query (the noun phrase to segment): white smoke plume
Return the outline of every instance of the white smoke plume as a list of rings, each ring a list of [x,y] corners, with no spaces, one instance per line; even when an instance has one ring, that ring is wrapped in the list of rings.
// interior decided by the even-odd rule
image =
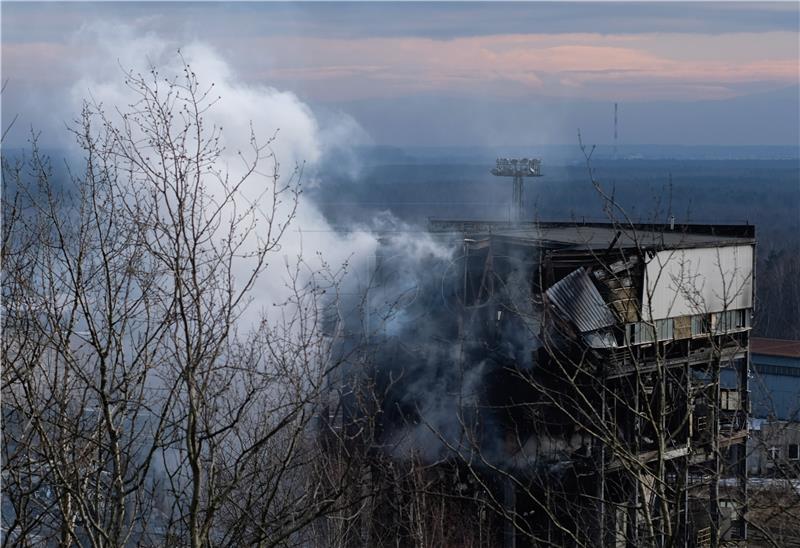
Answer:
[[[349,149],[366,140],[364,131],[346,114],[326,115],[326,125],[321,125],[311,108],[292,93],[264,85],[246,84],[214,47],[198,41],[182,44],[168,41],[154,34],[142,33],[135,27],[105,21],[81,29],[79,40],[89,55],[76,62],[79,77],[70,89],[68,109],[73,120],[85,99],[101,105],[113,115],[114,108],[124,109],[136,99],[134,93],[125,83],[125,72],[148,74],[154,66],[163,77],[171,78],[182,74],[185,62],[197,76],[202,88],[214,83],[214,93],[220,98],[204,116],[206,125],[222,127],[223,167],[235,178],[243,169],[240,151],[246,155],[250,147],[251,128],[261,143],[275,135],[271,148],[279,164],[282,179],[291,176],[297,168],[302,168],[301,185],[326,184],[316,168],[322,158],[335,152],[353,162]],[[308,264],[310,271],[326,262],[334,271],[346,263],[359,263],[375,251],[377,238],[367,230],[336,231],[329,224],[313,202],[301,194],[295,217],[280,243],[280,250],[269,260],[270,266],[253,290],[254,301],[249,308],[246,317],[251,323],[270,311],[274,304],[284,302],[288,294],[286,268],[301,259]],[[264,191],[272,166],[262,166],[265,176],[253,175],[240,192],[249,201]],[[241,267],[243,275],[250,266],[243,261]]]
[[[401,397],[419,412],[419,422],[394,435],[398,456],[426,446],[430,458],[444,451],[439,436],[460,447],[461,425],[457,419],[462,405],[474,408],[474,397],[486,368],[482,367],[469,371],[465,380],[450,365],[457,362],[452,345],[441,347],[427,340],[437,329],[429,313],[433,305],[434,317],[443,303],[412,303],[420,287],[434,288],[434,296],[442,292],[442,276],[451,261],[453,250],[433,239],[430,234],[401,222],[387,212],[373,219],[354,221],[342,231],[331,226],[312,199],[301,194],[295,218],[281,240],[280,247],[253,289],[253,300],[238,327],[242,333],[257,325],[263,317],[271,318],[276,304],[284,303],[289,295],[286,267],[304,260],[309,266],[304,275],[311,277],[315,268],[326,264],[335,271],[347,262],[350,268],[340,287],[343,301],[337,308],[341,320],[357,330],[365,326],[358,317],[368,311],[367,332],[380,331],[382,335],[403,340],[412,331],[420,342],[414,352],[426,358],[396,365],[417,381],[411,382]],[[205,115],[205,124],[223,127],[221,142],[225,149],[221,159],[232,176],[241,175],[242,163],[238,153],[249,150],[251,129],[262,142],[278,132],[272,148],[284,177],[292,174],[296,166],[303,166],[303,185],[326,185],[325,173],[318,168],[322,160],[337,157],[339,173],[357,174],[358,163],[352,147],[368,140],[354,119],[341,113],[318,116],[294,94],[264,85],[246,83],[214,48],[202,42],[175,44],[152,34],[142,34],[131,26],[103,24],[82,29],[81,36],[91,54],[79,62],[79,77],[71,88],[69,106],[73,119],[85,99],[101,105],[112,117],[115,106],[124,109],[136,100],[135,93],[125,83],[125,72],[148,74],[153,66],[163,78],[180,77],[186,62],[204,87],[214,83],[214,94],[221,97]],[[271,182],[267,165],[266,175],[253,176],[242,190],[245,199],[252,200]],[[244,278],[251,265],[243,258],[238,270]],[[378,368],[391,367],[380,362]],[[363,294],[369,285],[372,293]]]

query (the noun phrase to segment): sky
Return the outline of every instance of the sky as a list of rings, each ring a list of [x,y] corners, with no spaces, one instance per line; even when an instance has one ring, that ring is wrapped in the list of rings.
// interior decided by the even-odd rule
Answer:
[[[604,145],[614,141],[613,103],[619,104],[618,137],[619,144],[750,145],[797,145],[800,140],[800,3],[676,3],[238,3],[43,3],[2,2],[2,80],[8,82],[1,106],[4,120],[18,116],[10,141],[22,139],[32,126],[48,135],[70,121],[75,96],[91,97],[97,86],[139,62],[156,42],[162,52],[199,44],[216,54],[243,85],[265,86],[293,94],[314,113],[321,126],[348,125],[359,129],[346,134],[360,143],[395,146],[515,146],[575,143],[579,129],[586,140]]]

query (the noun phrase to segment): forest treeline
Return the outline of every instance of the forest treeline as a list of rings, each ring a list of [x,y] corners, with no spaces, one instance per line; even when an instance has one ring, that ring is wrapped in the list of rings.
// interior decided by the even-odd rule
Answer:
[[[597,179],[634,219],[644,222],[667,222],[673,214],[677,223],[752,224],[756,226],[757,246],[756,292],[757,308],[753,334],[761,337],[800,339],[800,173],[800,165],[796,159],[724,160],[688,159],[592,160]],[[404,221],[425,224],[429,218],[500,219],[507,217],[511,193],[510,181],[492,176],[483,161],[469,161],[452,151],[437,157],[416,158],[412,155],[383,151],[373,154],[366,150],[354,165],[361,165],[361,170],[325,170],[324,184],[310,191],[332,223],[344,226],[356,219],[369,219],[378,211],[388,210]],[[585,165],[563,161],[553,164],[543,157],[542,177],[526,183],[525,198],[529,219],[548,221],[587,221],[608,222],[600,200],[588,179]]]

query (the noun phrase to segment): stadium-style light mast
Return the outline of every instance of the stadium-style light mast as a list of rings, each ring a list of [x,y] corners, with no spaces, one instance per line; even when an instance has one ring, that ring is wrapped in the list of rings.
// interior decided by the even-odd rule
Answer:
[[[541,160],[537,159],[530,159],[526,158],[518,159],[498,158],[496,161],[496,167],[490,171],[495,176],[513,177],[513,190],[511,216],[511,221],[516,224],[522,219],[523,213],[523,181],[524,177],[537,177],[541,176],[540,169]]]

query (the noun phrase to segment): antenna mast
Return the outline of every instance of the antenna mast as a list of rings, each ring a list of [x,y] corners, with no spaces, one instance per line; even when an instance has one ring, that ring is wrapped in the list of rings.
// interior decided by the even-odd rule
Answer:
[[[614,102],[614,133],[613,140],[614,138],[613,152],[613,156],[616,161],[617,157],[617,150],[618,128],[618,103]]]
[[[522,219],[523,215],[524,204],[523,187],[524,177],[537,177],[541,176],[540,169],[541,160],[537,159],[530,159],[526,158],[518,159],[498,158],[496,161],[496,167],[490,171],[495,176],[513,177],[513,186],[511,216],[511,221],[516,224]]]

